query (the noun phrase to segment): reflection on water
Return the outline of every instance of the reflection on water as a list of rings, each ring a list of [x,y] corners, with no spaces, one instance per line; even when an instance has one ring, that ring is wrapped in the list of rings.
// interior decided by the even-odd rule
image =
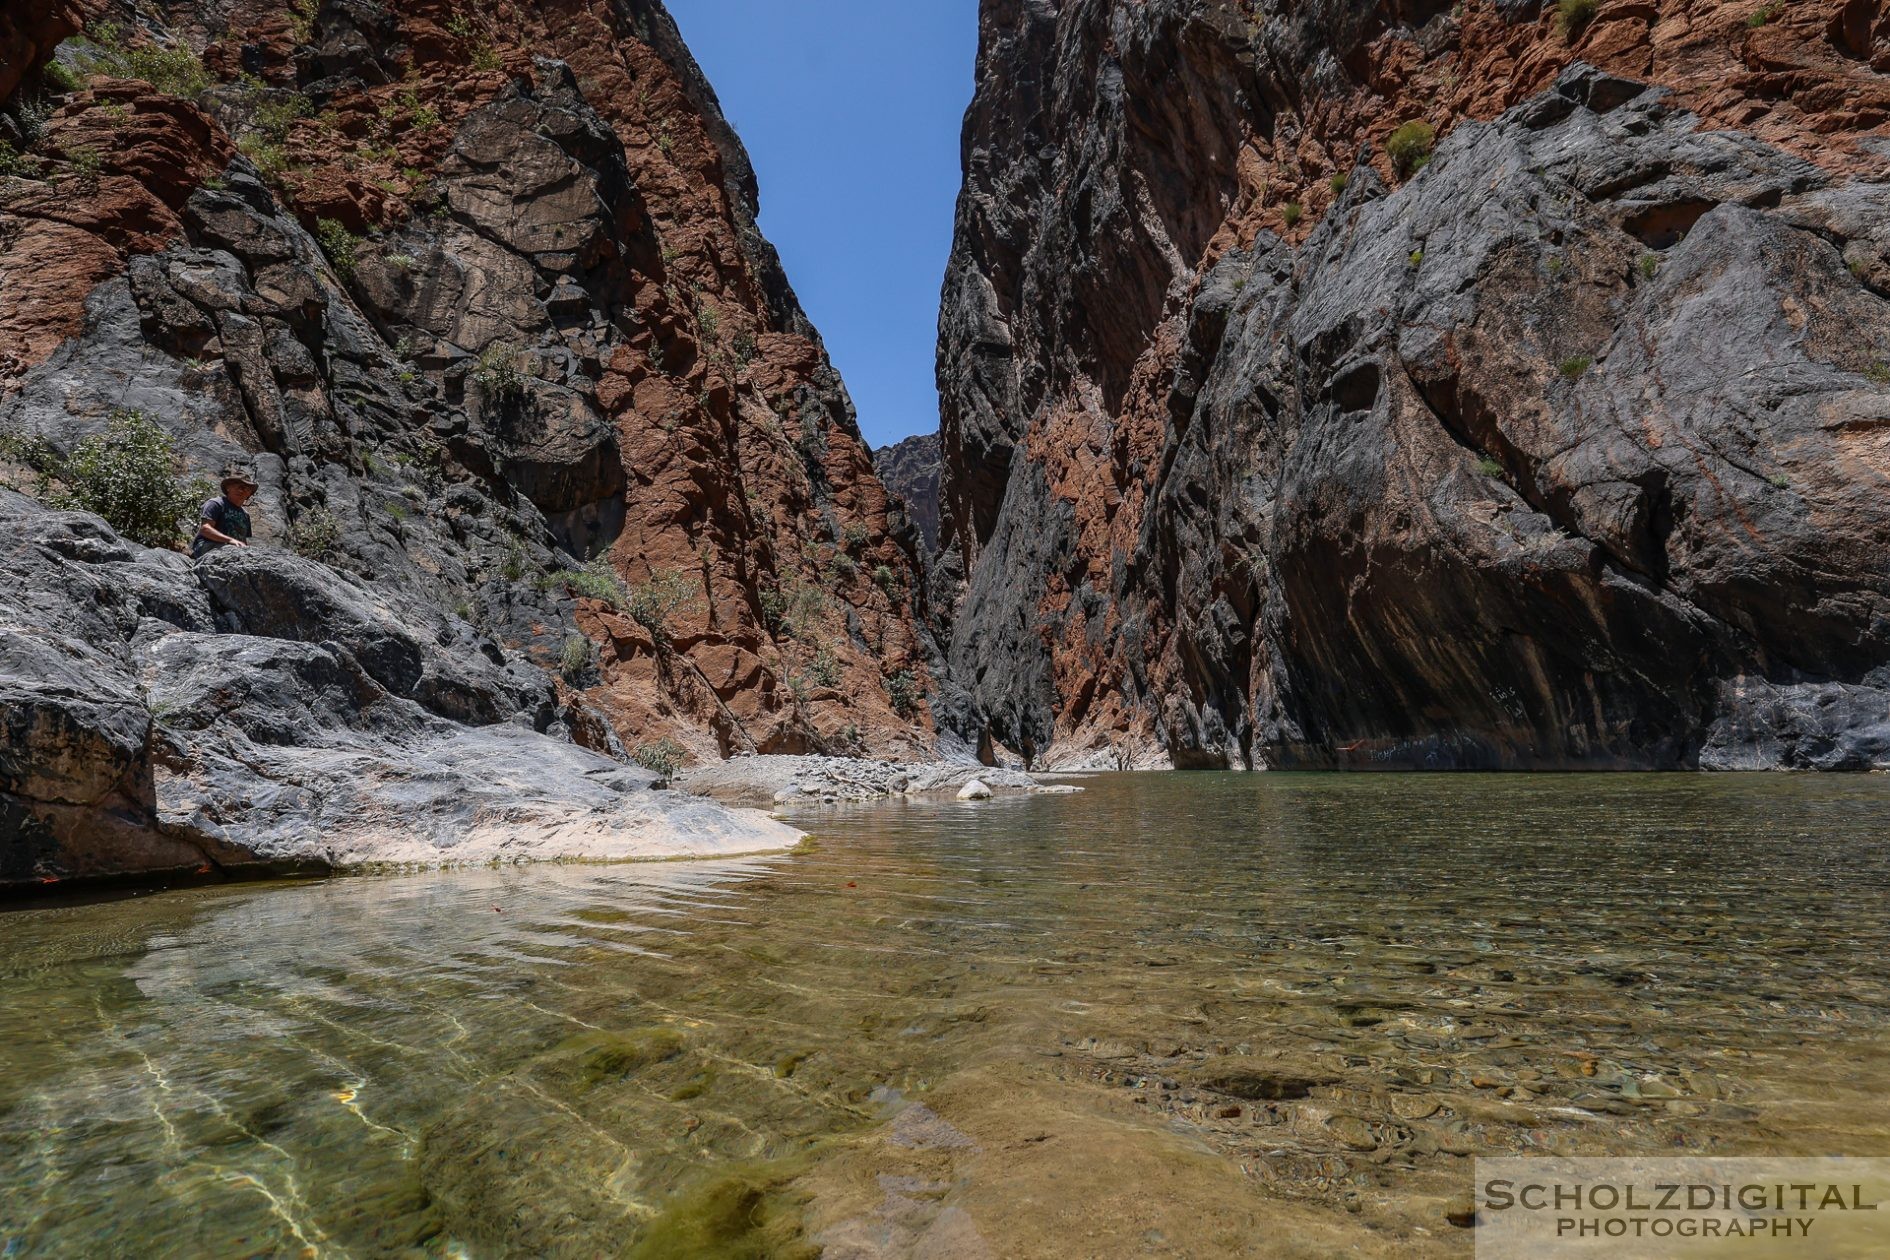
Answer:
[[[820,847],[791,857],[690,865],[532,868],[211,890],[0,915],[0,1251],[8,1255],[993,1255],[1468,1255],[1470,1232],[1448,1223],[1476,1152],[1889,1154],[1890,782],[1880,778],[1143,775],[1094,778],[1080,796],[883,804],[802,814]]]

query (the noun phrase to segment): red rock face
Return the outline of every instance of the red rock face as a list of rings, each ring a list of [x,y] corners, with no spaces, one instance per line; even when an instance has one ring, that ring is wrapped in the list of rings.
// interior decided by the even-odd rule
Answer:
[[[0,16],[0,101],[7,100],[47,62],[58,44],[79,29],[85,18],[84,6],[75,0],[62,3],[27,4],[10,6]]]
[[[934,739],[925,697],[934,674],[913,533],[889,507],[838,376],[755,222],[757,193],[746,157],[660,3],[552,0],[497,5],[168,1],[119,18],[118,51],[168,47],[201,62],[202,84],[152,84],[97,74],[64,98],[30,153],[45,178],[0,180],[0,404],[88,326],[86,299],[141,258],[213,245],[216,230],[179,225],[185,200],[222,184],[233,159],[260,172],[273,198],[325,245],[334,275],[279,297],[297,329],[339,300],[403,361],[402,388],[428,394],[408,421],[447,454],[447,471],[527,510],[504,568],[517,588],[497,612],[466,598],[502,642],[557,670],[583,634],[592,660],[566,673],[629,747],[673,737],[699,758],[746,750],[923,753]],[[145,310],[147,332],[212,379],[211,393],[243,404],[215,432],[290,463],[287,512],[303,493],[295,458],[340,459],[360,478],[382,463],[358,439],[305,448],[296,439],[299,411],[335,412],[338,386],[323,366],[332,347],[310,344],[314,374],[244,358],[227,335],[176,330]],[[77,11],[40,0],[0,29],[8,67],[27,64],[76,25]],[[92,47],[89,65],[129,70]]]
[[[1346,763],[1382,754],[1390,764],[1692,764],[1714,718],[1708,680],[1686,695],[1638,693],[1593,731],[1569,713],[1609,708],[1544,660],[1566,650],[1571,679],[1662,669],[1649,658],[1599,665],[1638,613],[1584,612],[1582,636],[1606,650],[1556,646],[1533,663],[1468,649],[1499,595],[1531,607],[1507,628],[1520,639],[1562,599],[1607,604],[1599,590],[1550,593],[1450,534],[1473,507],[1435,501],[1433,480],[1466,449],[1500,467],[1515,448],[1536,450],[1509,475],[1522,501],[1574,531],[1562,505],[1599,491],[1548,468],[1547,430],[1577,442],[1586,430],[1565,418],[1555,366],[1597,357],[1574,324],[1611,328],[1630,318],[1630,275],[1570,291],[1569,269],[1591,244],[1624,272],[1682,242],[1713,206],[1786,200],[1785,218],[1828,233],[1834,267],[1856,278],[1840,316],[1811,276],[1776,280],[1803,335],[1854,348],[1827,361],[1854,375],[1882,351],[1877,331],[1885,271],[1882,236],[1830,209],[1884,169],[1890,110],[1885,17],[1879,5],[1603,0],[1588,23],[1568,30],[1553,3],[1163,3],[987,1],[982,7],[979,89],[967,120],[967,177],[940,327],[945,578],[957,581],[951,660],[997,740],[1053,760],[1152,741],[1184,764]],[[1420,320],[1406,284],[1460,241],[1411,239],[1392,260],[1383,223],[1367,241],[1365,201],[1418,182],[1387,144],[1401,124],[1424,123],[1435,140],[1542,97],[1575,62],[1666,91],[1661,107],[1762,147],[1780,175],[1772,193],[1729,187],[1669,197],[1658,157],[1625,171],[1646,187],[1580,187],[1573,200],[1610,225],[1529,222],[1517,228],[1569,241],[1566,255],[1546,244],[1529,279],[1464,276],[1464,293],[1495,305],[1503,282],[1542,305],[1508,320],[1503,340],[1449,348],[1478,362],[1413,370]],[[1675,588],[1744,641],[1833,597],[1730,562],[1703,585],[1751,588],[1751,603],[1737,615],[1680,578]],[[1829,683],[1861,679],[1877,646],[1866,615],[1850,627],[1873,647],[1847,659],[1786,666],[1772,648],[1703,671]],[[1383,279],[1345,299],[1354,318],[1294,333],[1294,305],[1344,272]],[[1413,394],[1409,420],[1385,390],[1430,370],[1438,380],[1488,373],[1481,402]],[[1846,484],[1767,542],[1805,531],[1874,475],[1845,448]],[[1691,510],[1736,529],[1759,480],[1703,497]],[[1249,284],[1284,293],[1271,331],[1261,330]],[[1339,421],[1351,404],[1388,428],[1368,441]],[[1609,86],[1578,108],[1599,119],[1634,92]],[[1511,686],[1522,709],[1508,716],[1468,693]],[[1461,564],[1479,593],[1442,594],[1443,571]],[[1665,384],[1652,378],[1617,386],[1660,408]],[[1353,444],[1363,453],[1350,473],[1297,461],[1339,461]],[[1653,455],[1635,475],[1678,484]],[[1632,711],[1667,733],[1625,734]],[[1360,689],[1387,697],[1379,707],[1337,699]],[[1297,394],[1327,369],[1333,395]],[[1376,397],[1347,372],[1369,359]],[[1489,197],[1517,177],[1493,166]],[[1642,455],[1679,438],[1650,431]],[[1872,587],[1861,569],[1834,582]],[[1877,542],[1875,517],[1851,526]],[[1587,140],[1602,161],[1615,140]]]

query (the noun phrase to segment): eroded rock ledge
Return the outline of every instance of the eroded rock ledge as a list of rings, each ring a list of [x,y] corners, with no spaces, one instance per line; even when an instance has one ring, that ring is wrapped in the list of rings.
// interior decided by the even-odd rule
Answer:
[[[466,629],[414,620],[350,577],[282,550],[225,550],[197,562],[125,542],[93,515],[54,511],[22,495],[0,493],[0,736],[0,891],[103,876],[158,876],[561,859],[605,860],[734,854],[792,847],[801,833],[771,818],[666,789],[651,772],[626,764],[601,720],[558,696],[549,677]]]

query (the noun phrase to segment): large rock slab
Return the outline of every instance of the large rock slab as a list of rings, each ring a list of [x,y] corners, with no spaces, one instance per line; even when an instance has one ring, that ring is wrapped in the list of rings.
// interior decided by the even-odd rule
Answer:
[[[95,516],[50,510],[23,496],[0,490],[0,519],[11,542],[0,575],[0,815],[0,892],[33,889],[77,880],[545,860],[619,860],[746,853],[792,847],[801,833],[764,815],[658,788],[654,774],[558,737],[585,723],[568,709],[544,719],[551,685],[515,663],[439,642],[387,600],[328,567],[266,546],[220,552],[196,564],[123,541]],[[472,724],[446,715],[459,709],[488,718]]]

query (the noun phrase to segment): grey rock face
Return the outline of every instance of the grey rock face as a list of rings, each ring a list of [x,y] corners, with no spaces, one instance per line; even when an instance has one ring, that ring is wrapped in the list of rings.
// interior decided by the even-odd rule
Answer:
[[[1650,91],[1577,67],[1551,92],[1488,126],[1460,125],[1424,172],[1389,196],[1365,178],[1294,257],[1258,260],[1234,306],[1199,398],[1165,454],[1171,470],[1144,529],[1158,571],[1174,573],[1178,658],[1197,705],[1172,720],[1173,744],[1209,758],[1282,764],[1684,765],[1696,763],[1725,678],[1749,671],[1780,681],[1856,679],[1890,659],[1883,553],[1890,511],[1861,489],[1879,475],[1852,437],[1890,421],[1890,396],[1867,373],[1890,353],[1890,308],[1846,270],[1841,252],[1822,231],[1824,178],[1814,167],[1735,136],[1705,132]]]
[[[1394,189],[1363,164],[1297,245],[1262,229],[1247,243],[1208,249],[1240,102],[1268,101],[1282,38],[1209,29],[1216,6],[987,5],[985,65],[1022,76],[988,80],[968,123],[968,177],[941,324],[946,545],[965,568],[950,656],[989,733],[1027,755],[1139,720],[1178,765],[1452,767],[1883,766],[1879,669],[1890,661],[1890,522],[1879,437],[1890,417],[1890,304],[1879,276],[1890,184],[1836,175],[1746,135],[1709,130],[1656,88],[1578,65],[1543,93],[1488,123],[1459,122],[1426,167]],[[1143,82],[1166,67],[1200,88],[1186,99]],[[1314,79],[1331,74],[1313,42],[1295,54]],[[1164,149],[1186,153],[1200,179],[1166,172]],[[1092,222],[1065,227],[1063,210],[1079,202]],[[1256,60],[1217,60],[1245,45]]]
[[[919,434],[874,451],[874,466],[886,488],[904,502],[909,517],[921,534],[928,553],[936,552],[939,540],[939,499],[941,468],[941,456],[938,434]]]
[[[0,491],[0,523],[13,548],[0,573],[0,891],[89,877],[557,858],[601,859],[759,851],[796,843],[793,829],[655,786],[655,775],[563,739],[587,719],[556,704],[541,673],[469,646],[432,639],[373,593],[325,566],[267,547],[217,552],[195,564],[122,541],[97,517],[51,510],[17,493]]]

